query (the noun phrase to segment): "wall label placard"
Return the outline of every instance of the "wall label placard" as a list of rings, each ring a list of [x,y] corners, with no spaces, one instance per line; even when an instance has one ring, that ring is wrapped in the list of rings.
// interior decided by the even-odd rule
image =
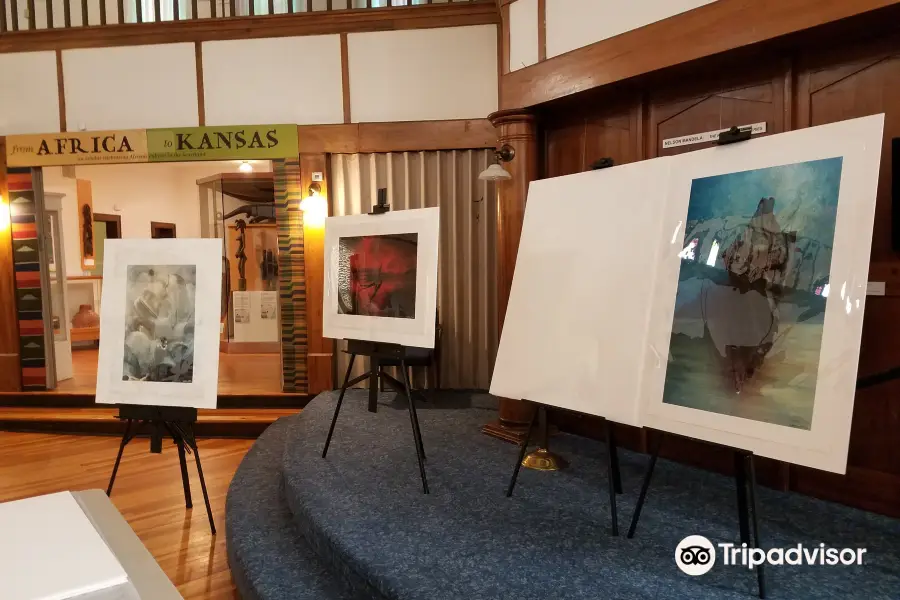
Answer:
[[[7,164],[11,167],[27,167],[148,162],[147,135],[146,130],[118,130],[112,131],[78,132],[30,135],[17,135],[7,136]]]
[[[219,160],[263,160],[296,157],[299,153],[297,125],[276,125],[226,126],[167,129],[100,131],[7,136],[7,164],[11,167],[33,167],[102,164]]]
[[[688,145],[706,143],[716,141],[721,133],[728,131],[728,128],[677,137],[664,139],[662,142],[662,148],[665,149]],[[766,132],[766,122],[762,122],[748,125],[739,125],[740,129],[751,128],[751,135],[757,135]]]

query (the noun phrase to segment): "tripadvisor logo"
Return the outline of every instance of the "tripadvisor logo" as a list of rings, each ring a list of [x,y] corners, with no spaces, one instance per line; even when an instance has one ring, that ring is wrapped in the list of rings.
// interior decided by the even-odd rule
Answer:
[[[722,565],[727,566],[741,566],[752,569],[762,565],[782,566],[787,565],[806,565],[839,566],[862,565],[866,548],[840,548],[830,547],[823,543],[808,547],[801,544],[788,547],[779,547],[768,549],[750,547],[746,544],[719,543],[714,546],[710,540],[702,536],[693,535],[685,538],[677,546],[675,552],[675,561],[681,571],[692,576],[702,575],[710,571],[716,563],[717,556],[716,545],[721,553]]]

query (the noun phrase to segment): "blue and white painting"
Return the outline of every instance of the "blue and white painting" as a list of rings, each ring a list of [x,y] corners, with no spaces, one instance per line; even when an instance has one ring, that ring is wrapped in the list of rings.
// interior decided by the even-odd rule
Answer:
[[[805,430],[811,428],[827,297],[832,293],[829,280],[843,158],[838,157],[696,179],[692,181],[673,321],[663,403]]]

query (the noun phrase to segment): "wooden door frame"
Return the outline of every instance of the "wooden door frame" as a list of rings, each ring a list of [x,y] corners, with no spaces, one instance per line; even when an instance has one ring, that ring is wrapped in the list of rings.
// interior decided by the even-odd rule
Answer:
[[[121,216],[117,215],[100,213],[93,213],[93,218],[95,222],[102,222],[106,223],[107,231],[107,238],[117,239],[121,239],[122,233]],[[110,224],[115,230],[115,235],[109,235]]]
[[[172,234],[172,238],[176,238],[176,226],[174,223],[162,222],[151,221],[150,226],[150,230],[151,238],[158,239],[156,235],[155,235],[158,230],[171,230]]]

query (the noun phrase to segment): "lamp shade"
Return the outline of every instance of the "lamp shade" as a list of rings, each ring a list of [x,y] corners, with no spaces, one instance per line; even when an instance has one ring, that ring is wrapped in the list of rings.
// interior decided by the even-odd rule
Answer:
[[[478,177],[480,180],[489,181],[508,180],[512,178],[511,174],[500,165],[495,163],[491,165],[480,173]]]

